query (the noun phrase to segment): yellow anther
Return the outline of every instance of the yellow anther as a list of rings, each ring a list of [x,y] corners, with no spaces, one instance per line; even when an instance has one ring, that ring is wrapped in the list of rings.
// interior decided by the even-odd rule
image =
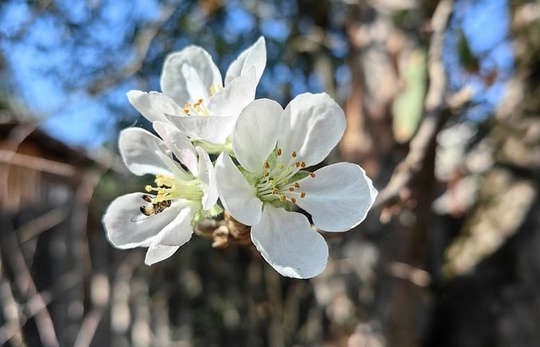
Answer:
[[[279,193],[279,189],[275,188],[272,189],[272,194],[278,194]]]
[[[189,115],[189,110],[187,109],[185,109],[184,108],[183,113],[187,115],[188,113]]]
[[[284,201],[286,200],[286,196],[282,194],[282,195],[279,196],[279,200],[283,202]]]
[[[204,100],[203,99],[199,99],[197,102],[199,105],[203,103]]]
[[[271,174],[267,171],[264,171],[263,173],[263,177],[267,177]]]
[[[281,164],[278,166],[281,171],[284,167],[284,164]]]
[[[151,192],[153,190],[152,186],[148,185],[147,186],[146,184],[145,189],[147,192]]]

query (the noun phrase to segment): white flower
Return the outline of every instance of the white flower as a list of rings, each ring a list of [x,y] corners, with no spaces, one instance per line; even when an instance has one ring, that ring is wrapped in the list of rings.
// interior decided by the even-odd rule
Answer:
[[[165,61],[161,77],[161,86],[163,93],[153,92],[147,93],[135,90],[128,92],[128,99],[137,110],[150,121],[170,122],[194,140],[201,140],[214,144],[224,144],[232,132],[237,117],[245,106],[254,100],[256,88],[266,65],[266,52],[265,41],[262,36],[256,43],[243,52],[239,56],[229,67],[226,74],[224,84],[219,70],[208,53],[203,48],[196,46],[190,46],[179,52],[169,55]]]
[[[156,176],[155,187],[147,186],[146,193],[133,193],[118,197],[109,206],[103,218],[103,222],[110,242],[118,248],[148,247],[145,262],[150,265],[170,257],[176,250],[191,238],[193,224],[207,215],[214,209],[218,197],[214,169],[207,153],[199,147],[194,148],[187,137],[170,124],[155,122],[154,128],[163,140],[140,128],[129,128],[120,133],[119,146],[122,157],[129,170],[136,175],[152,174]],[[174,159],[173,155],[189,170],[187,171]]]
[[[295,98],[284,110],[276,102],[266,99],[256,100],[248,105],[240,115],[234,129],[232,140],[233,149],[240,167],[236,165],[227,153],[222,153],[216,162],[216,175],[220,197],[224,207],[236,220],[251,227],[251,237],[254,244],[268,263],[284,276],[299,278],[311,278],[322,272],[326,266],[328,255],[328,247],[322,236],[311,229],[307,218],[300,213],[290,212],[291,206],[296,204],[311,215],[314,225],[326,231],[344,231],[354,227],[363,220],[374,202],[377,192],[361,167],[351,163],[338,163],[324,167],[314,172],[306,172],[304,168],[320,163],[329,153],[342,137],[345,127],[345,119],[342,109],[326,94],[302,94]]]

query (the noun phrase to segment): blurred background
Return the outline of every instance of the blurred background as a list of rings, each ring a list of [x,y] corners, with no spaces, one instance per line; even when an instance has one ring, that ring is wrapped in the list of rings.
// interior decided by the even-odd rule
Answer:
[[[34,0],[2,0],[0,8],[0,346],[172,346],[328,346],[531,347],[540,345],[540,219],[538,193],[540,154],[540,1],[526,0],[231,0]],[[159,78],[165,55],[195,43],[208,50],[223,73],[232,60],[261,35],[266,36],[268,63],[256,96],[275,99],[283,105],[302,92],[327,92],[344,107],[348,125],[344,138],[326,163],[344,159],[364,167],[381,193],[366,222],[346,233],[324,235],[331,247],[328,268],[311,281],[282,278],[249,247],[212,248],[212,240],[196,235],[171,258],[151,267],[144,265],[144,249],[116,250],[107,243],[100,219],[109,202],[120,194],[140,190],[151,178],[129,175],[117,153],[117,135],[123,127],[151,127],[128,102],[125,93],[132,89],[159,91]]]

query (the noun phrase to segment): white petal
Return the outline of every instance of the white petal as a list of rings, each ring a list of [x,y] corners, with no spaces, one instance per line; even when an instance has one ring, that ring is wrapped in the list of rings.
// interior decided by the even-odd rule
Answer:
[[[218,158],[216,162],[216,178],[218,186],[219,195],[222,203],[226,210],[238,221],[246,225],[254,225],[259,223],[261,216],[262,206],[262,202],[257,198],[255,188],[250,185],[232,161],[228,154],[224,151]]]
[[[206,99],[210,90],[211,86],[221,86],[222,82],[221,75],[217,67],[208,53],[200,47],[196,46],[190,46],[179,52],[175,53],[168,56],[165,61],[161,77],[161,87],[163,92],[169,96],[181,107],[191,101],[201,98]],[[195,95],[202,93],[204,95]]]
[[[267,57],[266,50],[265,39],[261,36],[253,45],[240,54],[236,60],[231,63],[226,74],[225,85],[228,85],[233,79],[242,75],[251,67],[255,67],[256,73],[256,80],[258,84],[266,66]]]
[[[163,141],[146,130],[139,128],[129,128],[120,132],[119,141],[119,146],[120,152],[125,163],[129,170],[136,175],[157,174],[171,175],[177,165],[174,162],[167,154],[169,150]]]
[[[192,223],[196,210],[196,209],[191,206],[187,206],[180,211],[180,212],[173,221],[162,230],[154,239],[147,251],[145,261],[146,265],[150,265],[163,260],[171,256],[181,246],[190,240],[193,232]]]
[[[218,198],[218,194],[215,170],[213,166],[210,158],[207,152],[204,151],[201,147],[197,147],[197,152],[199,156],[199,178],[201,182],[204,194],[202,199],[203,209],[208,210],[213,207],[216,203]]]
[[[237,121],[234,132],[232,144],[237,159],[244,168],[253,173],[261,171],[264,163],[270,154],[275,148],[279,133],[279,126],[283,110],[277,102],[267,99],[258,99],[249,104],[242,112]]]
[[[297,205],[312,215],[313,223],[318,227],[326,231],[343,231],[351,229],[364,220],[377,195],[377,191],[363,169],[356,164],[348,163],[338,163],[316,170],[314,178],[308,177],[299,181],[301,191],[307,192],[305,198],[297,198]]]
[[[152,265],[156,263],[166,259],[172,256],[180,247],[178,246],[169,246],[156,244],[148,248],[145,259],[145,265]]]
[[[153,92],[148,93],[136,90],[132,90],[127,93],[128,101],[147,119],[151,122],[158,121],[169,123],[169,120],[164,116],[169,115],[182,114],[182,111],[178,105],[169,97],[163,93]]]
[[[330,152],[337,144],[343,135],[346,125],[344,113],[340,106],[326,94],[314,94],[306,93],[298,96],[292,100],[286,108],[282,123],[282,137],[278,142],[278,146],[288,155],[294,151],[298,153],[298,159],[303,161],[309,166],[320,163]]]
[[[193,139],[200,140],[204,140],[216,144],[223,144],[232,132],[236,121],[235,117],[196,116],[182,117],[176,117],[169,117],[170,121],[180,130]]]
[[[198,176],[198,164],[197,153],[191,142],[185,134],[169,123],[155,122],[154,121],[153,126],[155,130],[161,137],[164,141],[166,145],[180,161],[181,163],[185,165],[194,176]]]
[[[177,216],[180,209],[184,207],[185,201],[175,201],[169,208],[165,209],[162,213],[148,217],[144,216],[140,211],[140,207],[147,204],[141,197],[147,193],[133,193],[121,196],[112,201],[102,219],[109,241],[116,247],[124,249],[138,247],[146,247],[150,245],[154,237]]]
[[[306,217],[299,213],[293,212],[288,212],[281,208],[276,208],[270,205],[265,205],[260,224],[251,227],[251,234],[252,241],[263,257],[274,269],[284,276],[296,278],[310,278],[318,275],[325,269],[328,257],[328,248],[323,236],[311,229]]]
[[[224,117],[237,117],[241,112],[244,107],[254,100],[256,92],[257,82],[255,69],[251,68],[244,74],[236,78],[229,84],[209,99],[208,106],[212,115]]]

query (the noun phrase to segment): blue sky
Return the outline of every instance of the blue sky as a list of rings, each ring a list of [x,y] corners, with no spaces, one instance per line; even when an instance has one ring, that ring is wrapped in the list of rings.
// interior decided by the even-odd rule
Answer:
[[[99,68],[99,62],[104,59],[113,59],[119,68],[130,62],[133,52],[120,50],[121,43],[130,35],[128,21],[146,21],[156,19],[161,11],[155,0],[123,1],[102,1],[105,8],[100,25],[94,25],[88,39],[103,45],[112,53],[106,57],[100,57],[92,47],[83,43],[76,47],[76,54],[65,48],[70,41],[70,32],[49,16],[41,16],[33,22],[22,39],[11,43],[7,40],[0,40],[0,47],[12,67],[15,79],[15,90],[33,113],[42,119],[41,127],[54,136],[72,145],[94,148],[111,138],[114,121],[103,102],[104,98],[126,104],[125,92],[138,86],[133,79],[128,80],[103,95],[94,98],[83,91],[85,86],[93,76],[79,76],[79,72],[89,68]],[[511,71],[513,62],[510,44],[506,39],[508,25],[507,4],[505,0],[458,0],[453,26],[462,28],[468,38],[474,52],[487,58],[481,60],[487,70],[495,66],[502,71]],[[460,73],[456,58],[449,55],[446,60],[455,73],[451,74],[452,83],[458,86],[468,84],[473,85],[477,92],[476,99],[482,101],[478,108],[472,110],[468,116],[474,120],[480,120],[486,117],[504,92],[504,75],[492,87],[486,88],[481,78]],[[0,35],[9,37],[15,34],[22,24],[32,18],[24,2],[14,2],[14,5],[4,6],[0,18]],[[228,2],[227,34],[234,36],[251,29],[255,22],[254,16],[237,1]],[[310,79],[307,86],[293,79],[294,73],[288,65],[278,64],[265,73],[285,84],[290,79],[294,95],[306,91],[318,92],[322,88],[316,79]],[[261,23],[261,30],[268,38],[280,41],[287,37],[290,30],[285,18],[271,17]],[[85,6],[86,2],[73,2],[66,0],[56,2],[67,6],[61,10],[75,23],[84,23],[92,13]],[[58,81],[58,76],[50,75],[51,66],[62,72],[64,78],[73,76],[73,83],[81,88],[66,91]],[[346,53],[345,41],[337,39],[336,50],[342,54]],[[347,68],[339,68],[339,75],[344,81],[349,80]],[[275,95],[263,95],[268,98]]]

